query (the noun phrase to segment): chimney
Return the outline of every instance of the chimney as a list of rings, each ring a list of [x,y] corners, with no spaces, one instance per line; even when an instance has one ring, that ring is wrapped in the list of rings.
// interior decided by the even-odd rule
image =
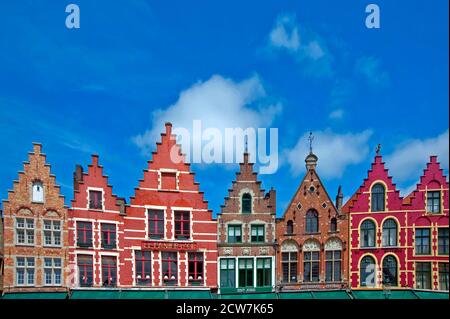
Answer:
[[[120,215],[125,215],[125,206],[126,202],[124,198],[117,198],[116,203],[120,207],[119,209]]]
[[[343,197],[341,185],[339,185],[338,189],[338,193],[336,197],[336,207],[339,215],[340,214],[341,214],[342,207],[343,201]]]
[[[172,124],[171,122],[167,122],[165,123],[166,135],[170,137],[172,128]]]
[[[272,187],[268,194],[269,207],[270,205],[275,213],[276,213],[276,190],[272,189],[274,188]]]
[[[79,190],[79,183],[83,181],[83,169],[81,165],[77,164],[73,176],[74,190],[77,191]]]

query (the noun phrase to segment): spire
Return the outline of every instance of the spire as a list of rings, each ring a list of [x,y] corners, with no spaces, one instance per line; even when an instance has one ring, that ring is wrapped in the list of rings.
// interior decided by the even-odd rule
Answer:
[[[336,207],[339,214],[341,213],[342,206],[343,202],[343,197],[342,188],[340,184],[338,188],[338,193],[336,197]]]
[[[314,138],[315,137],[311,134],[313,133],[311,131],[308,138],[309,145],[309,149],[310,151],[305,160],[307,170],[314,170],[317,164],[318,158],[312,151],[312,146]]]
[[[381,144],[378,144],[376,148],[376,156],[380,156],[381,148]]]
[[[312,135],[312,131],[311,133],[310,131],[308,139],[309,143],[310,154],[313,154],[312,150],[312,146],[314,138],[313,133]]]

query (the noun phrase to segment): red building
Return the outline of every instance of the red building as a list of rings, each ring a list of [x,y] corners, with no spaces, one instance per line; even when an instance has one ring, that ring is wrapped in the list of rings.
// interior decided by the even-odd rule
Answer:
[[[350,214],[350,284],[352,288],[361,289],[386,288],[397,288],[406,287],[424,289],[439,289],[448,290],[448,227],[449,223],[448,210],[448,182],[433,155],[415,191],[403,199],[389,175],[381,156],[377,154],[367,177],[357,191],[342,209]]]
[[[77,165],[74,175],[74,195],[69,212],[69,230],[70,262],[72,274],[71,284],[75,287],[115,287],[120,285],[121,281],[120,255],[124,248],[124,200],[112,194],[112,187],[108,183],[108,177],[103,175],[103,168],[98,164],[98,155],[92,155],[92,162],[89,166],[86,174],[81,166]]]
[[[166,132],[162,134],[162,139],[148,164],[148,168],[144,172],[144,176],[135,190],[135,195],[131,199],[124,218],[124,227],[125,245],[123,253],[123,264],[121,270],[121,287],[190,287],[217,288],[217,223],[212,217],[212,213],[208,208],[208,204],[204,199],[203,192],[199,191],[199,184],[194,181],[194,173],[190,172],[190,165],[184,162],[184,157],[171,132],[172,124],[166,123]]]

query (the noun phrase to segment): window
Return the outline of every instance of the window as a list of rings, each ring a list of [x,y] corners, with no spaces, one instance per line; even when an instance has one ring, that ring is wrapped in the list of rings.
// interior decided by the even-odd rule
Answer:
[[[306,233],[317,233],[318,231],[318,215],[317,211],[313,210],[309,210],[306,214]]]
[[[34,257],[17,257],[16,260],[16,282],[17,286],[33,286],[35,283],[35,261]]]
[[[365,248],[366,247],[375,247],[375,236],[376,228],[374,222],[370,220],[365,220],[361,225],[361,230],[360,228],[361,236],[361,240],[360,238],[361,246],[361,247]]]
[[[61,246],[61,221],[44,220],[44,246]]]
[[[241,243],[242,241],[242,226],[240,225],[228,225],[228,243]]]
[[[190,237],[190,213],[187,211],[177,211],[179,212],[175,212],[175,238],[178,239],[189,239]]]
[[[307,251],[305,252],[304,253],[304,282],[318,282],[319,280],[319,275],[320,271],[319,264],[319,258],[320,252],[316,251]]]
[[[77,224],[77,245],[80,247],[87,248],[92,247],[92,223],[90,222],[84,222],[78,221]]]
[[[449,263],[439,263],[439,289],[442,290],[449,290]]]
[[[252,198],[251,194],[247,193],[244,193],[242,197],[242,213],[246,214],[250,214],[252,211]]]
[[[257,280],[257,284],[256,282],[257,287],[268,287],[272,285],[271,275],[272,273],[271,258],[257,258],[256,261],[257,274],[256,272]]]
[[[116,257],[112,256],[103,256],[101,257],[102,269],[102,286],[105,287],[116,287],[117,281],[117,270]]]
[[[93,256],[87,255],[78,255],[77,258],[78,273],[79,281],[79,286],[82,287],[89,287],[93,286]]]
[[[393,247],[397,246],[397,235],[398,231],[397,228],[397,224],[395,220],[390,218],[390,219],[385,220],[383,224],[382,237],[382,241],[383,247]]]
[[[164,237],[164,211],[162,210],[148,210],[148,214],[149,232],[148,237],[151,239],[163,239]]]
[[[419,289],[432,289],[431,286],[431,263],[427,262],[417,262],[416,265],[416,279],[415,277],[416,284],[416,288]]]
[[[58,286],[62,285],[62,268],[61,259],[59,258],[44,258],[44,284],[50,286]]]
[[[430,229],[428,228],[417,228],[415,232],[415,253],[418,255],[428,255],[431,253],[430,238]]]
[[[360,286],[363,287],[375,287],[376,285],[376,264],[374,258],[370,256],[366,256],[362,258],[360,266]]]
[[[297,277],[298,257],[298,253],[296,252],[282,252],[282,281],[285,283],[296,283],[297,281]]]
[[[427,212],[439,214],[441,211],[441,192],[439,191],[427,191]]]
[[[116,247],[116,225],[114,224],[103,224],[102,222],[101,227],[101,243],[103,248],[108,249],[115,249]]]
[[[326,281],[329,282],[340,282],[341,280],[341,250],[332,250],[330,251],[326,251],[325,253],[326,261],[325,259],[326,267]]]
[[[265,240],[265,226],[263,225],[252,225],[251,228],[251,242],[264,242]]]
[[[102,199],[102,191],[94,190],[89,190],[89,209],[103,210]]]
[[[177,178],[176,173],[170,172],[162,172],[161,175],[161,189],[172,190],[176,190],[177,188]]]
[[[388,255],[383,259],[382,268],[382,281],[383,285],[394,286],[398,286],[397,262],[397,260],[394,256],[390,255]]]
[[[337,220],[334,216],[332,219],[331,217],[330,224],[330,232],[337,232]]]
[[[28,218],[17,218],[16,221],[16,243],[20,245],[34,245],[35,241],[34,219]]]
[[[373,212],[384,211],[385,209],[385,190],[384,186],[380,183],[376,183],[372,188],[371,195],[371,211]]]
[[[44,190],[42,182],[38,181],[34,181],[32,185],[32,202],[41,203],[45,202],[44,201]]]
[[[253,259],[251,258],[241,258],[239,259],[238,260],[238,284],[239,288],[253,287]]]
[[[165,285],[175,285],[177,284],[178,264],[177,257],[177,253],[175,252],[162,252],[162,269],[163,281]]]
[[[292,220],[288,220],[287,223],[286,233],[290,235],[292,235],[294,232],[294,227],[293,222]]]
[[[136,285],[143,286],[147,286],[151,285],[151,252],[149,251],[135,251],[135,274],[136,278],[135,279]]]
[[[188,281],[190,285],[201,285],[203,282],[203,263],[204,265],[203,257],[203,253],[188,253]]]
[[[438,254],[441,255],[449,255],[449,228],[439,228],[438,231]]]
[[[235,268],[235,260],[230,258],[226,258],[228,259],[220,259],[220,284],[221,288],[235,288],[236,286],[235,275],[236,275]]]

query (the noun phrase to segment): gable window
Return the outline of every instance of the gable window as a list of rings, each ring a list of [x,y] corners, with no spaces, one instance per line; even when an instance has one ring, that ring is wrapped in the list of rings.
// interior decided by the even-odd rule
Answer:
[[[235,274],[236,276],[235,265],[235,259],[229,258],[223,258],[225,259],[220,259],[220,287],[223,288],[235,288],[236,286],[236,279]]]
[[[242,226],[240,225],[228,225],[228,243],[241,243],[242,241]]]
[[[62,276],[61,278],[62,270],[62,266],[61,259],[59,258],[44,258],[44,284],[50,286],[60,286],[62,283]]]
[[[272,271],[272,267],[271,258],[257,258],[256,261],[256,265],[257,271],[256,275],[257,279],[256,286],[259,287],[268,287],[272,285],[272,281],[271,277]]]
[[[286,233],[290,235],[292,235],[294,232],[294,227],[293,222],[292,220],[288,220],[287,222],[286,229]]]
[[[88,248],[92,247],[92,224],[93,223],[89,222],[78,221],[77,224],[77,243],[78,247]]]
[[[160,239],[164,238],[164,211],[162,210],[148,210],[148,214],[149,232],[148,237],[151,239]]]
[[[438,231],[438,254],[441,255],[449,255],[449,228],[439,228]]]
[[[143,286],[147,286],[151,285],[151,252],[149,251],[135,251],[135,267],[136,285]]]
[[[161,189],[170,190],[176,190],[177,188],[177,178],[176,173],[172,172],[161,172]]]
[[[57,247],[61,246],[61,223],[60,221],[50,220],[44,220],[44,246],[57,246]]]
[[[397,260],[394,256],[390,255],[388,255],[383,259],[382,268],[382,276],[383,274],[382,281],[383,285],[394,286],[398,286],[397,264]]]
[[[376,264],[374,258],[370,256],[366,256],[361,260],[360,269],[360,286],[363,287],[375,287],[376,285]]]
[[[441,211],[441,192],[439,191],[427,191],[427,212],[439,214]]]
[[[39,203],[43,203],[44,201],[44,190],[42,182],[38,181],[34,181],[32,185],[32,202]]]
[[[330,232],[337,232],[337,220],[334,216],[332,219],[331,217],[330,224]]]
[[[430,236],[430,229],[428,228],[417,228],[415,232],[415,253],[418,255],[428,255],[431,253]]]
[[[265,226],[263,225],[252,225],[251,228],[251,242],[264,242],[265,240]]]
[[[250,214],[252,211],[252,197],[250,193],[244,193],[242,196],[242,213],[246,214]]]
[[[316,210],[310,209],[306,214],[306,233],[318,233],[318,213]]]
[[[376,228],[374,222],[370,220],[365,220],[361,225],[361,230],[360,228],[361,236],[360,240],[361,242],[361,247],[366,248],[371,247],[375,247],[375,234]]]
[[[178,239],[189,239],[190,237],[190,215],[189,211],[179,211],[175,212],[175,238]]]
[[[203,253],[188,253],[188,279],[189,285],[195,285],[197,286],[202,284],[203,282],[203,263],[204,265],[203,258]]]
[[[35,241],[35,230],[34,219],[30,218],[17,218],[16,221],[16,243],[20,245],[34,245]]]
[[[397,224],[395,220],[391,218],[386,220],[385,220],[382,227],[383,227],[382,234],[382,241],[383,247],[393,247],[397,246],[397,232],[398,234]]]
[[[448,291],[449,289],[449,263],[439,263],[439,289]]]
[[[116,225],[114,224],[110,224],[102,223],[101,226],[101,243],[103,248],[108,249],[115,249],[116,247]]]
[[[238,260],[238,284],[239,288],[253,287],[253,259],[251,258],[241,258],[239,259]]]
[[[17,257],[16,260],[16,285],[19,286],[33,286],[35,283],[35,261],[34,257]]]
[[[416,265],[416,274],[415,278],[416,286],[417,289],[431,289],[431,263],[429,262],[417,262]]]
[[[102,191],[94,190],[89,190],[89,209],[103,210],[102,199]]]
[[[79,286],[82,287],[91,287],[93,284],[93,256],[87,255],[78,255],[77,258],[78,274]]]
[[[384,211],[385,209],[385,188],[381,183],[377,183],[372,187],[371,196],[371,211],[373,212]]]
[[[285,283],[296,283],[297,281],[297,277],[298,257],[298,253],[296,252],[282,252],[282,281]]]
[[[105,287],[116,287],[117,281],[117,270],[116,257],[112,256],[103,256],[101,257],[102,269],[102,286]]]
[[[162,270],[163,284],[173,286],[177,284],[178,269],[177,264],[178,266],[177,253],[175,252],[162,252]]]

